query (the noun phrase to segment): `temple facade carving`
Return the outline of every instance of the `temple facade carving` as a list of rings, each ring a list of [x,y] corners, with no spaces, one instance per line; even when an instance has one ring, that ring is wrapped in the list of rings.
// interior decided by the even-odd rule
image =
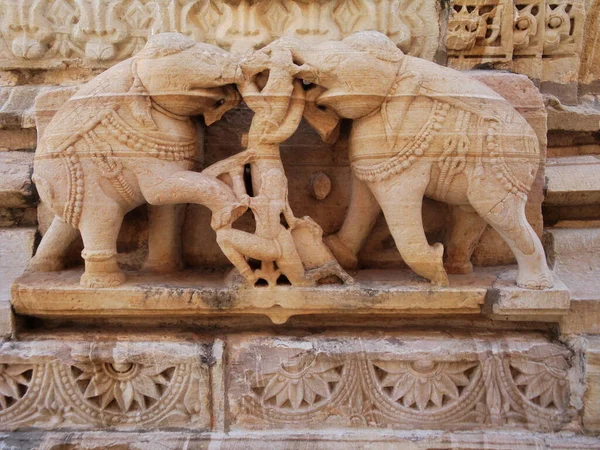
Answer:
[[[0,444],[7,449],[190,449],[194,448],[302,449],[600,449],[600,0],[0,0]]]

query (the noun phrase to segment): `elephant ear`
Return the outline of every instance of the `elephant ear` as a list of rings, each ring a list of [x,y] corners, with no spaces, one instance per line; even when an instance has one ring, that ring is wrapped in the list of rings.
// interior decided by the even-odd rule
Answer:
[[[383,104],[381,108],[381,114],[385,129],[387,143],[393,148],[396,142],[402,123],[405,119],[405,115],[410,105],[416,96],[418,96],[423,80],[423,76],[415,72],[407,72],[397,77],[394,83],[392,90]]]
[[[319,87],[315,87],[306,92],[306,100],[303,115],[305,119],[311,127],[315,129],[323,141],[328,144],[332,144],[336,142],[339,136],[340,130],[341,117],[331,110],[324,110],[319,108],[316,104],[316,100],[326,89]]]
[[[133,84],[127,93],[132,97],[128,107],[134,119],[145,128],[153,130],[157,130],[158,128],[151,114],[152,108],[152,102],[149,93],[143,85],[137,73],[136,61],[134,61],[131,68],[133,79]]]

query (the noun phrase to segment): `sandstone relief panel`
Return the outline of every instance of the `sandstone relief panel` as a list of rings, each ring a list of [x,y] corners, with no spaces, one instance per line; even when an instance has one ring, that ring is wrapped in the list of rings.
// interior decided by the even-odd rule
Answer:
[[[40,96],[36,108],[40,138],[32,176],[42,199],[56,214],[30,265],[30,270],[53,271],[61,269],[70,243],[82,232],[85,270],[80,283],[88,287],[118,286],[125,278],[117,263],[117,238],[125,213],[143,204],[151,204],[150,236],[164,235],[162,239],[150,239],[148,255],[164,254],[165,262],[157,266],[166,270],[181,266],[176,243],[181,231],[175,204],[192,203],[209,207],[216,242],[250,287],[262,280],[272,287],[282,280],[296,286],[311,285],[331,277],[348,284],[353,280],[342,268],[357,269],[358,255],[381,212],[404,262],[415,272],[439,286],[448,286],[447,268],[451,273],[471,273],[471,253],[488,224],[495,229],[510,247],[519,265],[517,283],[520,287],[542,289],[554,285],[539,238],[526,219],[525,206],[544,155],[534,128],[502,97],[486,85],[459,72],[404,54],[391,39],[379,32],[361,32],[339,41],[311,44],[302,39],[285,37],[241,58],[208,44],[199,44],[178,33],[155,35],[135,57],[122,62],[75,91],[53,116],[44,105],[56,92]],[[297,130],[303,116],[327,143],[338,140],[341,119],[353,120],[348,142],[352,178],[349,208],[339,231],[323,239],[323,230],[311,217],[296,218],[288,200],[288,183],[278,147]],[[199,173],[191,170],[198,151],[197,129],[189,116],[202,115],[209,126],[240,101],[238,90],[255,114],[245,141],[247,149],[218,161]],[[444,268],[444,246],[438,242],[430,246],[424,233],[422,206],[424,197],[452,205],[451,224]],[[249,208],[254,218],[254,232],[234,227],[234,222]],[[261,262],[260,268],[251,267],[249,260]]]
[[[0,427],[4,430],[32,427],[48,429],[82,429],[105,428],[123,429],[146,428],[171,428],[182,427],[202,430],[210,427],[210,412],[208,368],[200,362],[206,353],[201,345],[149,342],[115,342],[56,341],[51,343],[47,341],[44,348],[26,343],[4,343],[0,349]]]
[[[540,430],[559,430],[572,420],[575,411],[570,407],[569,374],[570,353],[560,346],[499,338],[507,345],[496,345],[495,337],[464,339],[460,334],[447,341],[434,333],[408,334],[377,339],[317,337],[288,340],[282,337],[243,337],[231,342],[230,402],[233,420],[232,429],[279,428],[321,428],[340,427],[363,428],[375,427],[409,429],[475,429],[499,427],[521,427]]]

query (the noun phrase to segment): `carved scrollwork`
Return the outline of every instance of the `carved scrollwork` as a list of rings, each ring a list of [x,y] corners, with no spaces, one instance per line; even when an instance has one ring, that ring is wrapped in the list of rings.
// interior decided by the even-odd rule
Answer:
[[[570,419],[569,404],[568,362],[564,353],[540,357],[529,355],[490,354],[483,359],[439,360],[431,357],[409,360],[388,358],[380,359],[363,353],[343,359],[323,355],[304,355],[299,362],[283,363],[276,373],[255,373],[251,375],[250,391],[243,400],[245,415],[276,426],[298,426],[316,423],[329,423],[345,426],[372,426],[402,428],[439,428],[466,429],[474,427],[517,424],[539,429],[558,430]]]

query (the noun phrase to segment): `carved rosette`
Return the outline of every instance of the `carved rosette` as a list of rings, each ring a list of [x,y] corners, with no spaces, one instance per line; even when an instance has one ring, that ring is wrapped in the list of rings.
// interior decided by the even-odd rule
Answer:
[[[91,360],[69,360],[53,359],[37,362],[35,355],[28,358],[33,364],[9,363],[0,364],[0,423],[2,429],[11,430],[27,427],[34,427],[50,429],[73,428],[77,429],[110,428],[124,429],[143,427],[181,427],[197,429],[206,429],[209,422],[207,368],[202,366],[196,358],[183,358],[179,362],[169,358],[155,358],[136,355],[129,360],[115,359],[101,355]]]
[[[488,351],[483,354],[432,356],[415,359],[361,352],[339,356],[320,352],[303,353],[301,357],[281,362],[276,371],[248,372],[245,377],[246,392],[241,402],[238,424],[252,428],[268,426],[276,427],[379,427],[405,429],[474,429],[512,426],[547,431],[559,430],[572,419],[573,411],[569,409],[568,351],[548,344],[541,353],[535,348],[528,352]]]

